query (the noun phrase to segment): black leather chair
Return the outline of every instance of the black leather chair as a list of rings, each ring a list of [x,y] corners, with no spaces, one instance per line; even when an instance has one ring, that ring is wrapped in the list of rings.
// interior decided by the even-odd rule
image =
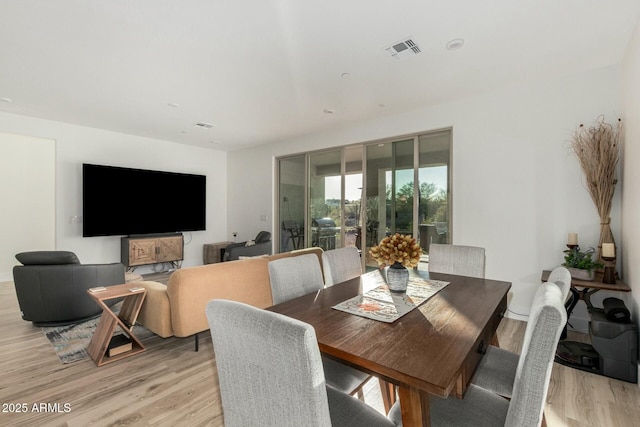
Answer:
[[[87,294],[87,289],[100,286],[107,286],[125,283],[124,265],[120,263],[106,264],[81,264],[74,252],[60,251],[38,251],[18,253],[15,258],[23,264],[13,268],[14,283],[23,320],[31,321],[35,326],[53,326],[77,323],[101,314],[102,310]],[[111,300],[112,305],[118,300]]]
[[[247,247],[247,242],[234,243],[227,246],[224,253],[223,261],[227,261],[238,260],[240,256],[246,256],[250,257],[264,255],[270,255],[272,252],[271,233],[267,231],[260,231],[254,240],[253,239],[254,244],[250,244]]]

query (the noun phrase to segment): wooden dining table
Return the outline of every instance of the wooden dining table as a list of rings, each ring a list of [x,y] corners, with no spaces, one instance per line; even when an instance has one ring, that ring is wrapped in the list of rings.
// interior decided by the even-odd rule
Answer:
[[[286,315],[310,324],[314,327],[320,351],[325,355],[378,377],[391,405],[395,401],[395,386],[401,405],[403,423],[405,427],[430,425],[429,406],[430,396],[463,398],[469,380],[490,343],[507,308],[507,294],[511,286],[509,282],[412,270],[410,274],[416,274],[423,278],[450,282],[447,286],[418,307],[390,324],[337,310],[333,306],[376,287],[380,282],[380,272],[376,270],[355,278],[268,308],[268,310]]]

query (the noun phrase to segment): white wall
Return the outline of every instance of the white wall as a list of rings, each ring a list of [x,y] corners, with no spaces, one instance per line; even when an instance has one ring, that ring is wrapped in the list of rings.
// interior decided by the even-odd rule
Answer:
[[[510,317],[521,318],[517,314],[528,315],[532,294],[540,282],[541,269],[561,265],[568,232],[577,232],[582,248],[597,245],[599,234],[599,219],[595,208],[582,182],[582,173],[569,148],[570,135],[581,122],[592,122],[600,113],[615,121],[620,113],[620,67],[611,67],[555,80],[532,82],[525,86],[512,87],[472,98],[358,124],[271,145],[229,153],[228,160],[229,230],[246,230],[249,236],[265,226],[257,216],[264,211],[269,213],[268,225],[273,229],[274,156],[296,153],[448,127],[453,127],[453,243],[482,246],[487,250],[486,277],[513,282]],[[616,237],[620,236],[620,198],[617,190],[612,213],[612,228]]]
[[[202,264],[202,244],[226,240],[227,220],[226,204],[226,153],[218,151],[158,140],[11,114],[0,113],[0,131],[52,139],[56,141],[56,170],[55,199],[56,203],[55,248],[59,250],[69,250],[75,252],[83,263],[120,262],[120,236],[82,238],[82,223],[70,224],[69,217],[82,215],[82,162],[91,163],[199,174],[207,175],[207,231],[185,233],[185,253],[184,266]],[[122,208],[140,212],[141,215],[162,214],[162,205],[169,203],[180,203],[180,194],[168,194],[164,200],[147,200],[143,191],[132,188],[122,190]],[[0,169],[0,178],[4,183],[16,179]],[[137,270],[142,273],[151,271],[150,267],[142,267]],[[1,223],[3,227],[12,227],[21,225]]]
[[[0,222],[2,229],[0,240],[0,282],[12,280],[12,267],[17,264],[14,254],[37,247],[47,251],[55,248],[55,141],[48,139],[27,137],[20,135],[5,133],[0,133],[0,170],[3,176],[10,179],[3,179],[0,188],[0,198],[2,202],[0,212]]]
[[[638,165],[640,158],[640,22],[639,22],[632,37],[623,63],[622,84],[622,108],[624,120],[625,132],[623,147],[624,156],[622,164],[622,221],[624,233],[622,241],[623,275],[625,281],[633,289],[626,302],[629,307],[636,324],[640,323],[638,319],[640,294],[640,169]]]

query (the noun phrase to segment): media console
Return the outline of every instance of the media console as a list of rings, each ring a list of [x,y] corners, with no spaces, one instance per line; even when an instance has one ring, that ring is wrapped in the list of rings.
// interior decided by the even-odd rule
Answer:
[[[169,234],[163,234],[121,237],[121,262],[128,268],[137,266],[167,262],[173,263],[183,260],[184,256],[184,241],[182,233],[173,233]]]

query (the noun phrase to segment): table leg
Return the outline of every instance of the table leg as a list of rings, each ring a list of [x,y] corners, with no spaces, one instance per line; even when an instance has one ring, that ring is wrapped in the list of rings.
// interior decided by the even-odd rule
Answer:
[[[379,379],[380,386],[383,403],[384,405],[385,413],[389,413],[391,408],[396,401],[396,395],[395,388],[394,384],[385,381],[381,379]]]
[[[430,426],[429,403],[429,394],[401,386],[398,389],[398,393],[401,405],[401,410],[403,426],[423,426],[428,427]]]

